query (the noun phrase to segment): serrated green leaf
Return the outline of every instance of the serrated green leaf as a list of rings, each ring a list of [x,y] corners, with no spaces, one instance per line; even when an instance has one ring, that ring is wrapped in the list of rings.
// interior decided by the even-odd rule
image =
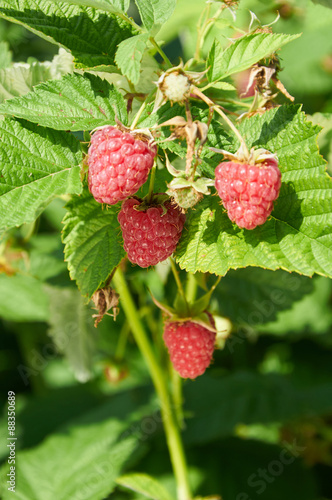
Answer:
[[[126,428],[126,421],[122,422],[113,418],[102,421],[95,420],[74,425],[65,429],[65,432],[53,434],[45,440],[37,447],[17,453],[15,497],[21,500],[65,500],[78,498],[82,500],[101,500],[108,496],[114,489],[116,485],[115,480],[136,446],[136,438],[131,436],[118,442],[119,437]],[[12,496],[12,492],[6,489],[3,493],[3,500],[9,500]],[[6,466],[4,471],[8,472]]]
[[[263,115],[244,120],[240,128],[249,146],[263,147],[277,154],[282,175],[282,187],[271,216],[266,223],[250,231],[241,229],[231,223],[218,197],[209,197],[202,201],[188,217],[187,228],[184,232],[177,249],[176,257],[180,267],[192,272],[200,271],[224,275],[229,269],[250,266],[262,267],[274,270],[279,268],[311,276],[315,273],[332,277],[332,187],[331,180],[326,173],[325,162],[319,154],[317,144],[317,134],[319,129],[306,121],[305,115],[292,105],[278,108],[267,112]]]
[[[45,294],[42,283],[33,277],[18,274],[10,276],[0,272],[0,292],[1,296],[0,307],[0,317],[12,321],[47,321],[49,316],[49,302],[48,298]]]
[[[72,5],[76,5],[90,7],[108,12],[110,13],[121,14],[125,13],[128,9],[130,4],[130,0],[62,0],[62,2]]]
[[[78,74],[70,74],[65,76],[60,80],[52,80],[36,86],[33,91],[21,97],[8,100],[0,106],[0,113],[12,115],[26,119],[32,122],[59,130],[70,130],[74,131],[89,130],[105,125],[114,124],[116,116],[122,123],[127,124],[127,114],[125,101],[119,91],[113,86],[95,75],[87,74],[83,76]]]
[[[171,496],[164,487],[159,481],[152,477],[146,474],[140,473],[130,473],[132,474],[127,474],[118,478],[116,482],[121,485],[136,492],[141,494],[150,499],[155,500],[171,500]]]
[[[70,193],[80,193],[82,188],[80,178],[80,163],[83,159],[79,141],[73,135],[40,127],[33,124],[6,119],[0,123],[0,231],[19,225],[26,222],[33,222],[55,195]]]
[[[51,61],[41,62],[37,61],[33,61],[25,63],[15,63],[12,66],[0,69],[0,102],[3,102],[7,99],[23,95],[31,91],[34,86],[49,79],[59,79],[65,74],[73,71],[74,67],[71,54],[60,47],[59,52]]]
[[[208,72],[207,75],[210,82],[214,82],[238,72],[243,71],[262,59],[270,55],[284,45],[299,37],[299,34],[293,35],[262,33],[257,33],[244,36],[234,41],[231,45],[224,49],[219,41],[215,41],[208,56],[207,63]]]
[[[123,41],[119,44],[115,59],[117,65],[121,71],[123,75],[127,76],[130,81],[135,85],[139,82],[140,77],[140,73],[141,63],[149,36],[147,33],[135,36]]]
[[[114,58],[118,43],[137,33],[133,27],[125,20],[114,14],[103,12],[94,8],[70,4],[56,0],[2,0],[0,8],[0,16],[10,21],[18,23],[47,40],[67,48],[73,53],[77,67],[92,67],[105,64],[110,65],[114,64]],[[103,4],[113,5],[105,0]],[[117,6],[123,3],[117,2]]]
[[[176,0],[134,0],[138,8],[143,24],[147,30],[151,31],[151,34],[154,35],[158,32],[164,23],[169,19],[173,12],[175,8],[176,4]]]
[[[66,206],[68,211],[64,218],[63,241],[65,245],[65,257],[67,261],[71,277],[76,280],[79,288],[83,294],[90,298],[108,277],[112,271],[120,262],[125,254],[123,246],[119,224],[117,220],[118,206],[110,206],[104,207],[95,201],[86,189],[80,197],[74,197]]]
[[[48,333],[52,338],[55,345],[60,353],[64,354],[74,373],[76,378],[81,382],[85,382],[91,378],[93,363],[93,357],[96,347],[96,330],[93,325],[92,310],[84,304],[84,300],[77,289],[67,288],[58,289],[47,285],[46,290],[50,303],[49,328]]]

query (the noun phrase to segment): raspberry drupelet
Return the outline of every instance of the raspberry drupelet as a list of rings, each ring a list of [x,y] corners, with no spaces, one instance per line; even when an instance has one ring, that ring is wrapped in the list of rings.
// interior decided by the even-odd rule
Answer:
[[[148,142],[140,139],[135,139],[134,135],[130,133],[122,131],[112,126],[108,126],[98,130],[92,135],[90,147],[88,153],[88,164],[89,168],[88,181],[90,191],[97,202],[112,205],[129,197],[136,193],[141,186],[146,182],[150,171],[153,165],[156,154],[156,146],[149,146]]]

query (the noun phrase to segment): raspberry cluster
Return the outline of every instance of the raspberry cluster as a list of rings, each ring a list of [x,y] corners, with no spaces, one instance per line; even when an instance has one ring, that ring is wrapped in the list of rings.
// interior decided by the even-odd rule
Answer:
[[[129,198],[122,205],[118,218],[121,227],[124,244],[124,248],[128,255],[130,261],[144,268],[155,265],[169,257],[174,252],[181,235],[185,220],[185,216],[178,207],[173,205],[170,201],[166,201],[163,205],[153,205],[143,210],[138,210],[141,203],[139,199]]]
[[[211,362],[213,354],[216,336],[215,332],[211,331],[200,324],[190,321],[184,322],[166,322],[163,337],[169,352],[170,358],[174,368],[178,372],[181,377],[193,379],[203,374]]]
[[[273,201],[278,198],[281,185],[281,174],[277,162],[274,158],[270,158],[261,163],[252,165],[242,162],[230,161],[224,162],[218,165],[215,171],[215,186],[220,197],[227,211],[229,218],[240,227],[251,230],[260,225],[264,224],[271,213],[273,208]]]
[[[156,146],[150,147],[147,142],[140,139],[136,139],[129,133],[125,133],[111,125],[98,130],[92,135],[90,147],[88,153],[88,164],[89,168],[88,179],[89,189],[97,202],[112,205],[136,193],[141,186],[146,182],[149,172],[153,165],[156,154]]]

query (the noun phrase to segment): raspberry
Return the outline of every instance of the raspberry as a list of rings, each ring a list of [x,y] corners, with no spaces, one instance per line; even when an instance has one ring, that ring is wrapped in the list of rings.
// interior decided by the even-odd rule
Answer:
[[[216,334],[203,326],[192,321],[184,322],[166,322],[163,337],[169,352],[171,361],[175,370],[178,372],[181,377],[194,379],[198,376],[203,374],[211,362],[215,344]],[[211,315],[210,319],[211,324],[214,328],[214,323]]]
[[[270,158],[261,163],[252,165],[233,161],[224,162],[218,165],[215,171],[215,186],[231,220],[236,223],[239,227],[251,230],[257,226],[265,223],[273,208],[273,201],[278,198],[281,184],[281,175],[277,162],[274,158]]]
[[[141,267],[146,267],[154,265],[166,259],[174,252],[181,235],[185,219],[185,215],[181,213],[180,209],[167,200],[164,205],[150,206],[143,210],[137,210],[141,202],[137,199],[131,198],[123,202],[118,218],[122,232],[124,243],[124,248],[128,255],[129,260],[133,263],[137,264]]]
[[[90,191],[97,202],[112,205],[136,193],[141,186],[146,182],[149,172],[152,167],[156,153],[156,147],[150,147],[147,142],[135,138],[129,133],[125,133],[111,126],[108,126],[98,130],[93,134],[89,150],[88,163],[89,167],[88,182]]]

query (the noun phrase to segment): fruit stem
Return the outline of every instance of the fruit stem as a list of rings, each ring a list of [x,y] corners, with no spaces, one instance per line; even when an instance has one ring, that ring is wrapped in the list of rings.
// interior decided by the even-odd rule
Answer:
[[[154,184],[156,172],[156,161],[155,161],[151,170],[150,176],[149,189],[147,197],[148,203],[151,203],[153,197],[154,191]]]
[[[221,116],[231,129],[239,140],[242,147],[244,153],[246,157],[249,157],[249,152],[245,142],[243,138],[238,130],[233,123],[221,109],[219,106],[214,106],[214,110]]]
[[[207,105],[219,114],[228,125],[234,133],[240,142],[244,154],[249,157],[249,152],[244,140],[240,133],[233,123],[221,109],[220,106],[215,105],[215,103],[204,94],[196,87],[194,90],[195,95],[196,95],[202,99]]]
[[[120,296],[120,301],[132,332],[136,342],[144,358],[147,365],[160,402],[162,418],[171,460],[177,484],[178,500],[192,500],[188,479],[186,459],[181,436],[175,420],[164,374],[157,360],[142,323],[122,271],[118,268],[113,279],[114,284]]]
[[[160,55],[164,61],[168,68],[172,68],[172,64],[164,52],[160,47],[156,41],[153,37],[150,37],[149,39],[152,44]]]
[[[189,303],[193,303],[195,301],[197,289],[197,282],[195,276],[191,273],[187,273],[186,293],[187,300]]]
[[[174,260],[171,256],[170,258],[171,267],[177,286],[178,290],[186,305],[187,310],[189,310],[186,296],[181,282],[180,277]]]
[[[145,99],[134,118],[134,119],[130,127],[131,130],[134,130],[147,104],[147,99]]]

